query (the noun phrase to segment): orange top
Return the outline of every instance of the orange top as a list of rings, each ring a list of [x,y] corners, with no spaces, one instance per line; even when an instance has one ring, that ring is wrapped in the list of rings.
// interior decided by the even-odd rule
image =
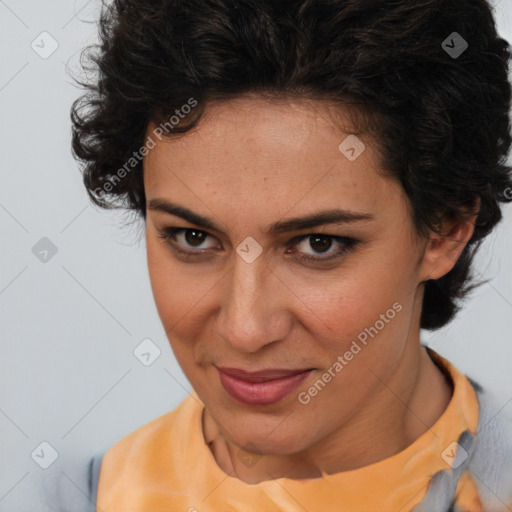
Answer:
[[[310,479],[295,479],[282,478],[249,484],[227,474],[219,467],[204,437],[202,423],[204,405],[193,390],[176,409],[157,418],[123,438],[106,452],[101,466],[97,499],[97,512],[276,512],[333,511],[356,512],[367,511],[408,512],[425,497],[431,477],[439,471],[450,468],[449,462],[455,455],[456,442],[462,432],[468,429],[476,435],[479,414],[477,396],[469,380],[450,363],[435,352],[430,351],[431,357],[452,379],[454,390],[448,407],[434,425],[404,450],[386,459],[358,469]],[[465,473],[459,481],[456,494],[458,503],[469,512],[482,512],[477,489],[469,474]]]

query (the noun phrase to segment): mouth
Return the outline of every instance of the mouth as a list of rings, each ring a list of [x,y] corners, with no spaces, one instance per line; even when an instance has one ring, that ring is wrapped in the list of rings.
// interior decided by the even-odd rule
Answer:
[[[230,396],[240,403],[253,406],[262,406],[276,403],[283,399],[297,387],[309,376],[313,369],[300,369],[296,370],[274,369],[264,370],[256,372],[248,372],[234,368],[217,368],[221,384]]]

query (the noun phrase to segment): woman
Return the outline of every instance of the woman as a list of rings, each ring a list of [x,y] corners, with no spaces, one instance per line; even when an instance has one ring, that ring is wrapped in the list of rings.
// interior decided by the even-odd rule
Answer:
[[[485,0],[376,1],[350,0],[271,1],[267,0],[117,0],[103,10],[100,23],[102,43],[93,60],[102,73],[72,108],[74,154],[83,164],[84,182],[92,201],[103,207],[123,206],[144,220],[149,273],[156,305],[174,354],[194,390],[177,408],[127,435],[92,463],[93,498],[101,512],[209,511],[491,511],[512,510],[512,428],[482,388],[437,353],[421,345],[420,329],[437,329],[449,323],[472,287],[469,276],[475,250],[502,218],[499,204],[512,201],[511,169],[505,164],[510,145],[509,44],[497,35],[491,9]]]

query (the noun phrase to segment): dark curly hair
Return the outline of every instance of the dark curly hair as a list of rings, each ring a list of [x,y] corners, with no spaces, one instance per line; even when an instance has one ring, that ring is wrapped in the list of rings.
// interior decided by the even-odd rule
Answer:
[[[109,6],[103,3],[99,23],[100,43],[87,46],[82,54],[96,73],[95,80],[77,82],[87,90],[71,107],[73,156],[81,163],[84,183],[92,202],[103,208],[125,208],[146,220],[141,151],[150,121],[165,127],[164,136],[175,136],[196,126],[209,101],[229,99],[251,92],[268,98],[303,98],[333,101],[360,113],[354,133],[369,132],[379,149],[385,174],[400,181],[409,199],[416,233],[426,237],[429,229],[440,233],[443,218],[465,218],[480,197],[480,207],[473,234],[452,270],[437,280],[426,280],[420,328],[434,330],[447,324],[461,307],[459,303],[477,284],[471,282],[470,270],[474,254],[484,238],[503,217],[498,202],[512,202],[512,177],[507,158],[511,143],[510,120],[511,85],[507,78],[511,45],[497,34],[492,8],[486,0],[114,0]]]

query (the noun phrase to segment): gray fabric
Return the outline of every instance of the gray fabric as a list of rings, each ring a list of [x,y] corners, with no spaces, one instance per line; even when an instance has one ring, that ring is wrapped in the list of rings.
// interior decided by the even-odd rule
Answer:
[[[457,441],[469,454],[468,458],[456,469],[442,471],[434,475],[424,500],[414,508],[412,512],[465,512],[453,503],[458,479],[463,472],[467,470],[477,485],[482,504],[485,512],[504,512],[510,510],[507,506],[512,503],[512,422],[502,414],[500,409],[489,394],[483,390],[479,384],[469,379],[476,392],[479,404],[479,421],[476,436],[466,430]]]
[[[101,464],[104,454],[98,454],[91,459],[89,463],[88,482],[88,487],[90,503],[90,508],[86,512],[96,512],[97,492],[98,490],[99,476]]]
[[[468,452],[468,456],[463,463],[453,469],[440,471],[433,476],[426,495],[424,499],[414,508],[412,512],[430,512],[434,511],[447,512],[457,512],[457,508],[453,508],[453,503],[458,480],[464,471],[466,471],[470,465],[471,458],[475,448],[475,438],[470,431],[467,430],[462,433],[457,442],[462,447]]]
[[[485,510],[489,511],[511,510],[504,507],[508,504],[512,504],[512,422],[503,412],[504,406],[500,407],[486,391],[480,389],[477,393],[480,410],[479,424],[476,435],[476,448],[469,466],[469,470],[478,486]]]

